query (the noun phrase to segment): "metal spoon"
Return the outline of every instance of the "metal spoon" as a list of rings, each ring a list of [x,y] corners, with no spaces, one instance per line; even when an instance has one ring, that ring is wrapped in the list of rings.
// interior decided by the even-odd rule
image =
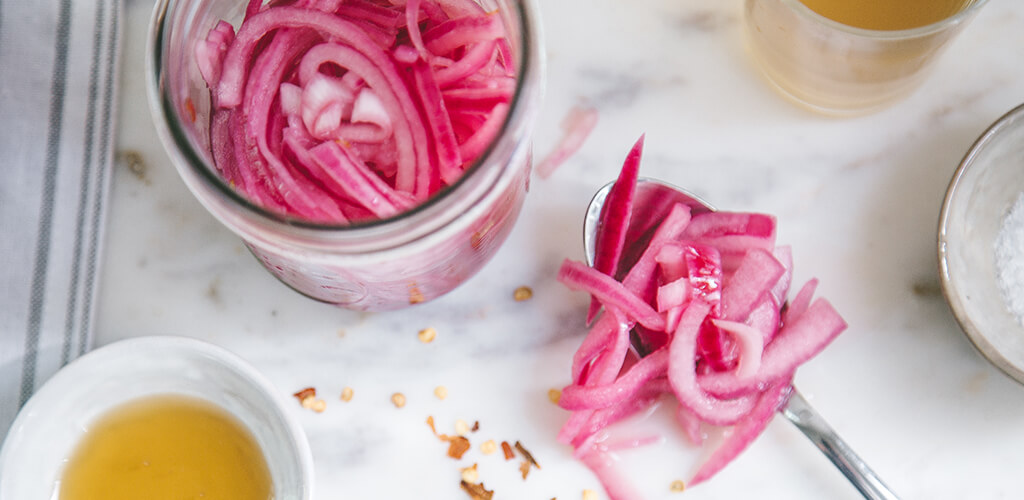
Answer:
[[[847,478],[867,500],[898,500],[898,498],[870,468],[836,433],[796,390],[792,387],[787,403],[779,411],[812,441]],[[641,237],[661,222],[676,203],[690,204],[694,213],[715,211],[712,206],[695,196],[678,187],[651,178],[639,178],[634,196],[634,207],[631,217],[632,221],[626,235],[631,241]],[[602,207],[614,181],[602,187],[595,195],[588,206],[584,222],[584,245],[586,258],[589,264],[593,265],[596,248],[596,239]]]

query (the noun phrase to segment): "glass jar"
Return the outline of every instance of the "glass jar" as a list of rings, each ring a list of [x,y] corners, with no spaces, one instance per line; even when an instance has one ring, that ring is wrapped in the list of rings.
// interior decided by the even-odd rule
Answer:
[[[815,111],[830,115],[845,116],[860,115],[880,110],[912,93],[921,83],[939,55],[985,4],[988,0],[966,0],[963,9],[935,23],[914,28],[891,30],[873,30],[846,25],[823,16],[808,7],[800,0],[745,0],[743,22],[750,52],[766,78],[785,96]]]
[[[149,100],[158,132],[184,183],[213,216],[240,237],[265,268],[293,290],[317,300],[361,311],[395,309],[437,298],[466,281],[489,261],[509,234],[520,211],[527,191],[531,164],[531,134],[540,105],[543,67],[537,8],[532,0],[483,0],[483,7],[501,15],[517,65],[517,86],[504,125],[485,153],[454,183],[416,207],[390,218],[342,226],[318,223],[292,218],[266,209],[249,200],[217,174],[210,145],[210,92],[193,58],[194,46],[222,18],[238,27],[247,3],[243,0],[159,0],[153,14],[147,62]]]

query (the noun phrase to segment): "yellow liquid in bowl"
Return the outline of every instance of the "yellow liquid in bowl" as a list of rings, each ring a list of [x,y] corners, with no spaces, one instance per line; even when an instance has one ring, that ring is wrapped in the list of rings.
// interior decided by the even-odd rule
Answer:
[[[921,27],[940,21],[957,13],[972,3],[973,0],[799,0],[806,6],[822,16],[845,25],[872,30],[900,30]]]
[[[61,479],[59,500],[267,500],[273,497],[271,476],[263,454],[251,433],[233,416],[214,404],[192,397],[176,395],[162,395],[143,398],[120,406],[101,416],[89,430],[68,461]]]

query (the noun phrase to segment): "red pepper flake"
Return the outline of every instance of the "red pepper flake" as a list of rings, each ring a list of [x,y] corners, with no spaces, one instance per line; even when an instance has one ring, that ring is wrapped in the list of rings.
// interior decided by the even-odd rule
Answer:
[[[506,441],[501,441],[501,447],[503,452],[506,460],[510,460],[516,456],[510,444]]]
[[[190,122],[194,123],[197,117],[194,103],[190,97],[187,97],[184,102],[184,108]]]
[[[467,438],[460,436],[450,436],[446,434],[439,434],[436,430],[433,417],[428,415],[426,422],[436,437],[443,442],[449,442],[449,447],[447,453],[449,457],[456,459],[461,459],[464,454],[470,449],[471,445]]]
[[[470,243],[473,250],[480,251],[486,241],[489,233],[495,224],[493,220],[488,220],[485,226],[472,234]]]
[[[469,483],[477,483],[479,478],[479,474],[477,468],[477,464],[475,463],[470,467],[461,469],[461,473],[462,481]]]
[[[447,452],[448,456],[457,460],[462,458],[463,454],[471,448],[469,440],[461,436],[457,436],[450,439],[449,443],[449,447]]]
[[[314,387],[308,387],[295,393],[294,392],[294,396],[302,403],[306,401],[310,398],[316,398],[316,391]]]
[[[414,282],[409,285],[409,301],[410,305],[413,305],[421,303],[425,301],[425,297]]]
[[[444,442],[448,442],[454,439],[446,434],[441,434],[436,431],[434,420],[432,416],[428,416],[426,422],[435,436],[440,440]]]
[[[460,484],[461,488],[474,500],[491,500],[494,494],[493,490],[486,490],[482,483],[469,483],[465,481],[461,481]]]
[[[524,461],[520,464],[520,471],[524,480],[526,479],[531,467],[535,467],[539,470],[541,468],[529,451],[523,447],[519,441],[516,441],[515,446],[516,450],[524,457]]]
[[[539,470],[541,468],[532,455],[518,440],[515,444],[515,449],[519,451],[524,457],[528,461],[535,467]]]
[[[480,426],[479,421],[474,421],[474,424],[470,430],[472,432],[476,432],[479,430]]]
[[[326,402],[316,398],[316,390],[312,387],[301,390],[293,395],[299,400],[302,407],[307,409],[311,409],[319,414],[326,410]]]
[[[520,463],[519,470],[520,470],[523,480],[527,479],[531,466],[529,462],[528,461],[524,461]]]

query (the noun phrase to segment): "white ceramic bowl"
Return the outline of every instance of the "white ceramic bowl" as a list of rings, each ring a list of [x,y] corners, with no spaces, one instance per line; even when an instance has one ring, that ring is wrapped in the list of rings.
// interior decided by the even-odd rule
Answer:
[[[941,280],[945,295],[958,322],[971,341],[983,355],[996,366],[1018,381],[1024,383],[1024,328],[1010,310],[999,287],[994,245],[1006,215],[1024,188],[1024,105],[1012,110],[998,120],[976,141],[959,166],[949,186],[939,219],[938,250]]]
[[[264,452],[274,485],[274,500],[309,500],[312,495],[312,457],[304,433],[284,409],[285,398],[254,369],[240,358],[219,347],[193,339],[174,337],[143,337],[117,342],[98,349],[69,364],[48,381],[23,407],[12,426],[0,451],[0,500],[54,499],[63,465],[91,421],[113,407],[132,399],[153,394],[173,393],[194,396],[213,402],[230,412],[249,428]]]

